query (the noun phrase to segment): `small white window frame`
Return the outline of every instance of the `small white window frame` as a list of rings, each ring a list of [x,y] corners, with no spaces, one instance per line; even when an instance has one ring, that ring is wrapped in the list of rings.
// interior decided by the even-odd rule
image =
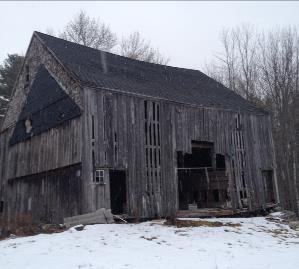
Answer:
[[[95,172],[94,179],[94,183],[97,184],[105,184],[105,170],[103,169],[96,169]]]

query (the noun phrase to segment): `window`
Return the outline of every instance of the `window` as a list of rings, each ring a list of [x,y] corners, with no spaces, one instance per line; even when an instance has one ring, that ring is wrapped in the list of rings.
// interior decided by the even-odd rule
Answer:
[[[29,71],[29,65],[26,65],[25,69],[26,73],[26,84],[29,83],[30,78]]]
[[[225,166],[225,156],[221,154],[216,154],[216,169],[223,169],[227,168]]]
[[[28,199],[28,211],[31,211],[32,209],[32,200],[30,196]]]
[[[213,155],[213,148],[214,144],[210,142],[202,141],[196,141],[192,140],[192,152],[183,154],[181,151],[177,153],[178,167],[181,168],[191,168],[208,167],[212,167],[213,165],[212,161]]]
[[[4,201],[0,201],[0,213],[3,213],[4,209]]]
[[[95,171],[95,175],[94,182],[97,184],[103,184],[105,183],[104,178],[104,170],[97,170]]]
[[[147,100],[144,100],[144,126],[145,144],[146,176],[146,191],[149,196],[154,194],[154,192],[159,192],[162,184],[161,177],[162,179],[161,166],[161,145],[160,130],[161,132],[160,123],[160,107],[159,103]],[[152,182],[155,182],[156,189],[152,186]]]
[[[265,197],[266,203],[275,203],[276,199],[275,198],[275,191],[273,179],[273,170],[263,170],[262,173],[263,180],[264,186]]]
[[[95,128],[94,115],[92,115],[92,140],[96,139],[95,138]]]
[[[219,190],[217,189],[216,189],[212,191],[214,200],[215,202],[219,202],[220,200],[219,194]]]

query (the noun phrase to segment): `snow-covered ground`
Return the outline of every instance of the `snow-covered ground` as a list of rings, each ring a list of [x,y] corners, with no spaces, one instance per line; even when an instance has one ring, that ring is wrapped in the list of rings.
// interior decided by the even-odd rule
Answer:
[[[299,232],[292,230],[286,225],[269,221],[263,217],[254,218],[209,219],[209,221],[216,221],[236,223],[240,223],[241,227],[188,227],[180,228],[162,225],[162,221],[154,221],[137,224],[126,224],[94,225],[86,226],[83,231],[77,231],[73,228],[62,233],[48,235],[42,234],[35,236],[11,239],[0,241],[0,269],[48,269],[96,268],[100,269],[115,268],[134,268],[138,269],[169,268],[173,269],[178,268],[182,269],[187,268],[220,269],[224,268],[261,269],[299,269]],[[276,212],[274,216],[279,216]]]

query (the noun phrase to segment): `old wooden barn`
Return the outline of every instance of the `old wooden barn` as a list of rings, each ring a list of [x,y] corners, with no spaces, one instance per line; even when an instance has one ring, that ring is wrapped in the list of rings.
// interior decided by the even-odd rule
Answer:
[[[275,167],[270,115],[199,71],[146,63],[90,48],[34,31],[20,74],[15,85],[12,99],[2,125],[0,137],[0,194],[2,219],[12,222],[30,219],[36,222],[62,222],[64,217],[91,212],[101,208],[111,208],[113,213],[142,218],[172,216],[178,212],[203,208],[225,208],[235,210],[258,210],[278,201]]]

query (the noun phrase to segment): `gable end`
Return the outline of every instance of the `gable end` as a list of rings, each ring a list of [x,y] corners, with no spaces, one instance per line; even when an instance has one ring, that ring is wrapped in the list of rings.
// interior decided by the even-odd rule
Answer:
[[[44,65],[40,65],[25,102],[9,142],[10,146],[31,138],[59,125],[71,119],[81,115],[81,111],[79,107],[65,92],[57,82],[50,74]]]

